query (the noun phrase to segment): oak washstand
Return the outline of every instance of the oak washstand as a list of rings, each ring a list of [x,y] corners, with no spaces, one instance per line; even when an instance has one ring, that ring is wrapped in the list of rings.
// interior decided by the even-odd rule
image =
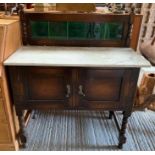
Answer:
[[[21,26],[24,46],[9,57],[4,63],[6,67],[8,78],[10,85],[10,92],[15,106],[21,129],[18,136],[20,141],[23,145],[26,143],[26,138],[24,134],[23,117],[23,111],[26,109],[59,109],[100,110],[109,110],[109,119],[113,116],[119,131],[119,140],[118,147],[121,148],[126,141],[125,132],[128,118],[131,114],[135,95],[140,68],[144,66],[150,66],[149,62],[143,57],[132,49],[130,45],[134,45],[137,41],[134,37],[136,38],[138,33],[133,28],[134,36],[131,32],[131,28],[135,27],[135,23],[137,16],[125,14],[123,15],[116,15],[112,14],[108,15],[104,15],[95,13],[63,13],[59,12],[53,13],[49,12],[39,13],[21,10]],[[117,119],[115,115],[115,111],[122,111],[123,117],[121,126],[119,126]]]

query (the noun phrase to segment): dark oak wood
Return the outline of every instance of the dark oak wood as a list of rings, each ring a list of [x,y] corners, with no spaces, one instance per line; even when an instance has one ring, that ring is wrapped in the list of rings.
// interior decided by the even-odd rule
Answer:
[[[103,47],[101,46],[112,47],[127,47],[129,46],[136,50],[138,42],[140,27],[142,19],[142,15],[128,14],[108,14],[88,13],[77,13],[51,12],[43,12],[45,13],[37,12],[25,12],[22,8],[20,11],[21,27],[23,44],[26,45],[28,44],[33,45],[43,45],[52,46],[50,45],[57,46],[55,45],[64,46],[89,46],[91,47],[96,46]],[[37,40],[32,38],[32,34],[30,26],[30,21],[48,21],[59,22],[63,21],[78,22],[94,22],[98,23],[105,22],[118,22],[123,24],[123,31],[121,40],[88,40],[90,41],[84,40],[62,40],[46,39],[42,38],[38,39]]]
[[[82,87],[78,89],[83,89],[80,91],[84,91],[82,95],[79,91],[80,100],[79,98],[79,103],[81,106],[85,106],[89,108],[114,108],[120,106],[121,108],[122,104],[120,104],[121,98],[120,94],[122,94],[121,91],[123,91],[123,87],[125,75],[125,70],[117,69],[103,69],[105,70],[99,69],[81,69],[80,73],[79,74],[79,88],[80,86]]]
[[[23,112],[25,111],[21,110],[23,111],[19,110],[16,110],[16,112],[18,116],[19,122],[20,130],[18,134],[18,137],[17,137],[20,144],[20,146],[24,148],[27,141],[25,129],[24,119]]]
[[[23,106],[27,109],[34,107],[48,107],[49,105],[54,108],[63,108],[67,107],[72,104],[72,96],[71,98],[72,86],[71,71],[67,69],[63,68],[59,68],[39,67],[10,67],[9,73],[13,75],[11,79],[12,86],[14,94],[14,98],[18,104]]]
[[[125,111],[123,113],[123,118],[121,127],[119,135],[119,141],[118,148],[122,149],[123,145],[126,141],[125,133],[127,125],[128,119],[129,116],[127,115]]]
[[[132,20],[133,25],[132,28],[133,31],[132,32],[130,40],[130,47],[132,47],[136,52],[137,48],[139,37],[141,27],[142,17],[144,16],[140,15],[133,15]]]
[[[130,35],[130,24],[131,18],[130,14],[123,14],[119,15],[115,14],[107,14],[87,13],[74,13],[54,12],[53,13],[49,12],[42,13],[36,12],[25,12],[25,11],[21,9],[20,12],[22,35],[23,44],[26,45],[28,44],[33,45],[45,45],[52,46],[50,45],[57,46],[55,45],[64,46],[98,46],[103,47],[101,46],[112,47],[127,47],[128,45],[128,39]],[[61,21],[80,22],[93,22],[97,23],[106,22],[115,22],[122,23],[123,25],[123,32],[121,40],[88,40],[61,40],[57,40],[45,38],[33,39],[30,25],[30,21],[55,21],[59,22]]]
[[[6,67],[9,80],[12,98],[15,105],[21,128],[21,131],[19,135],[20,140],[23,145],[25,144],[26,140],[22,123],[22,110],[47,109],[73,109],[96,110],[110,110],[109,118],[114,117],[119,133],[119,142],[118,147],[121,149],[126,140],[125,131],[128,117],[131,115],[136,89],[139,72],[139,68],[122,68],[124,67],[116,68],[74,67],[40,67],[24,66],[26,67],[18,66],[10,66]],[[136,40],[138,35],[137,30],[133,31],[131,30],[133,25],[133,15],[126,14],[122,15],[109,14],[103,15],[104,14],[84,13],[64,13],[60,12],[51,13],[47,12],[43,13],[31,12],[24,12],[21,8],[20,14],[23,44],[26,45],[42,45],[83,46],[96,46],[119,47],[128,47],[133,45],[135,49],[135,44],[130,44],[131,40],[131,32],[136,33]],[[32,33],[30,27],[30,20],[39,21],[71,21],[94,22],[100,23],[101,22],[119,22],[123,23],[123,32],[121,40],[60,40],[40,39],[36,40],[32,38]],[[123,111],[123,118],[121,127],[120,128],[114,113],[114,111]],[[134,21],[135,26],[135,20]]]
[[[130,91],[135,89],[131,88],[129,91],[127,85],[131,83],[131,77],[133,76],[133,72],[137,69],[122,69],[90,68],[64,68],[42,67],[9,67],[9,72],[12,86],[11,85],[15,103],[23,106],[28,109],[32,107],[45,107],[45,106],[53,108],[71,108],[75,107],[84,108],[86,107],[90,109],[112,109],[110,108],[117,109],[124,109],[127,105],[127,103],[124,103],[128,96],[124,96]],[[75,103],[73,105],[73,98]]]
[[[11,66],[7,68],[10,79],[11,88],[13,96],[13,100],[16,107],[17,114],[19,118],[19,121],[22,122],[22,116],[20,112],[26,109],[50,109],[48,108],[57,109],[87,109],[92,110],[96,109],[101,110],[111,110],[110,119],[112,116],[112,111],[116,111],[120,110],[125,112],[125,114],[120,132],[119,145],[120,149],[125,142],[125,124],[127,123],[126,119],[131,115],[131,112],[134,101],[134,97],[136,89],[136,83],[138,78],[139,70],[137,67],[136,69],[132,68],[74,68],[70,67],[66,68],[60,67],[56,68],[52,67],[19,67]],[[24,130],[21,129],[21,135],[20,140],[24,146],[24,139]],[[23,127],[21,122],[20,124],[22,129]],[[70,90],[65,86],[69,85],[69,89]]]

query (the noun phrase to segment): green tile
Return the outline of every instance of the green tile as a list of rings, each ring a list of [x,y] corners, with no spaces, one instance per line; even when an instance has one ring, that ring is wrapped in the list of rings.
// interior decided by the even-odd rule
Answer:
[[[123,24],[121,23],[101,23],[100,28],[100,39],[107,40],[120,40],[122,38],[123,28]]]
[[[119,40],[122,38],[123,30],[123,23],[98,23],[74,22],[57,22],[35,21],[31,21],[30,24],[31,25],[32,37],[34,39],[39,39],[44,38],[58,40]]]
[[[79,40],[88,39],[88,33],[89,23],[81,22],[69,22],[68,25],[68,37],[71,41],[72,39],[75,40]]]
[[[32,38],[37,38],[35,39],[43,38],[47,38],[48,36],[48,22],[44,21],[32,21],[30,22],[32,34]]]
[[[94,35],[93,36],[95,37],[92,37],[96,40],[100,40],[101,36],[102,29],[101,28],[101,24],[99,23],[94,23],[94,30],[93,31]]]
[[[67,38],[67,22],[49,22],[49,38],[52,39],[57,39],[60,40],[58,39],[66,40]]]

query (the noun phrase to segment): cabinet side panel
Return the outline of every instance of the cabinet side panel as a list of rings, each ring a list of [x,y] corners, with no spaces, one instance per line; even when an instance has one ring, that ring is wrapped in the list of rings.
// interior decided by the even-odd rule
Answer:
[[[5,30],[6,30],[5,26],[0,26],[0,64],[1,64],[3,60],[4,51],[4,47],[5,37],[6,39],[5,34],[6,33]]]
[[[12,24],[7,26],[6,41],[5,49],[4,53],[4,57],[3,60],[5,60],[13,53],[19,48],[21,47],[21,37],[20,26],[19,21],[13,23]]]

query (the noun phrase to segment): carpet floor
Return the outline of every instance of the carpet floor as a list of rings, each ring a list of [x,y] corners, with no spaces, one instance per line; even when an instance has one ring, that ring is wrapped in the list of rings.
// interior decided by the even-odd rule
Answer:
[[[50,111],[50,110],[46,112],[44,111],[37,111],[36,118],[34,119],[31,118],[27,127],[26,128],[27,135],[28,135],[26,147],[25,149],[21,149],[21,151],[70,151],[68,150],[75,151],[102,151],[100,150],[110,151],[121,150],[117,148],[118,138],[118,131],[114,122],[114,120],[107,119],[108,115],[108,112],[82,111]],[[155,112],[148,110],[144,112],[144,111],[133,112],[129,119],[127,128],[126,133],[127,141],[124,145],[122,150],[127,151],[139,151],[137,150],[146,151],[155,151]],[[117,112],[117,118],[121,124],[122,114],[119,112]]]

